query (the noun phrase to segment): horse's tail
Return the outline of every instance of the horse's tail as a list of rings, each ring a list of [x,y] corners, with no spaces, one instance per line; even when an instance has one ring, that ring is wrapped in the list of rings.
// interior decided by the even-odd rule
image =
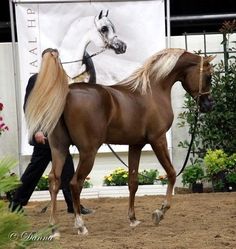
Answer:
[[[63,112],[66,101],[66,97],[68,93],[69,89],[67,77],[63,69],[58,57],[58,53],[52,53],[48,52],[43,55],[41,67],[34,86],[29,96],[26,104],[25,113],[26,122],[28,129],[30,139],[32,138],[35,132],[40,131],[48,135],[52,132],[56,125],[59,119]]]

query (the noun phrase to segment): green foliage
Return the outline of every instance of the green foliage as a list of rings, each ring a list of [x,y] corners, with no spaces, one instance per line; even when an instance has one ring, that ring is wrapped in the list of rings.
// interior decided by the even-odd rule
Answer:
[[[157,178],[159,174],[158,170],[151,169],[149,170],[143,170],[143,171],[139,173],[138,178],[139,184],[142,185],[153,184],[154,182]]]
[[[49,188],[48,175],[43,175],[38,182],[37,187],[36,185],[36,190],[48,190]]]
[[[104,177],[104,179],[103,183],[108,186],[116,186],[127,185],[128,179],[128,171],[120,167],[116,169],[115,169],[111,174]]]
[[[48,190],[49,188],[49,186],[48,175],[43,175],[40,179],[36,187],[36,190],[39,191],[44,190]],[[88,179],[90,178],[86,178],[84,182],[84,186],[82,187],[87,188],[93,187],[92,186],[92,184],[90,180]]]
[[[83,188],[91,188],[93,185],[90,180],[89,178],[86,178],[83,185]]]
[[[195,135],[194,143],[192,149],[193,154],[203,158],[208,149],[216,150],[217,149],[222,149],[228,154],[233,154],[236,150],[236,136],[232,136],[236,133],[236,103],[235,99],[236,93],[236,66],[235,59],[232,59],[231,62],[227,63],[227,67],[228,71],[224,73],[225,66],[223,62],[221,62],[215,66],[214,73],[212,79],[212,94],[214,101],[214,107],[212,111],[208,113],[200,113]],[[188,125],[188,130],[189,134],[192,134],[194,125],[196,102],[186,93],[183,107],[184,111],[178,115],[179,123],[180,128]],[[190,144],[185,140],[179,143],[179,146],[185,148]]]
[[[28,225],[26,221],[26,217],[22,214],[16,213],[12,213],[8,211],[8,208],[5,202],[1,201],[0,202],[0,214],[1,212],[0,221],[0,241],[1,241],[0,245],[0,249],[4,249],[9,248],[7,249],[16,248],[25,248],[24,244],[20,237],[14,239],[15,234],[17,235],[16,236],[20,234],[28,229]]]
[[[208,150],[204,158],[205,168],[206,166],[206,172],[207,174],[210,178],[215,175],[222,171],[226,170],[228,156],[227,155],[223,150]]]
[[[104,177],[104,182],[103,180],[104,185],[111,186],[116,186],[127,185],[128,183],[128,170],[127,170],[120,167],[116,169],[115,169],[112,173]],[[157,170],[149,169],[151,170],[144,170],[138,174],[138,180],[140,185],[151,184],[155,183],[154,182],[157,178],[159,174]]]
[[[229,184],[236,184],[236,169],[235,171],[229,172],[226,174],[226,179]]]
[[[13,232],[17,235],[21,234],[24,231],[29,227],[27,223],[26,218],[23,214],[9,212],[7,203],[3,201],[0,201],[0,214],[1,212],[0,221],[0,249],[23,248],[25,248],[26,242],[22,241],[21,237],[14,237]],[[5,158],[0,160],[0,188],[2,193],[4,193],[12,190],[19,186],[20,182],[15,175],[10,175],[10,171],[16,166],[16,161],[10,158]],[[14,238],[11,237],[12,234]]]
[[[199,182],[199,181],[201,182],[204,177],[204,171],[202,165],[200,163],[197,163],[190,165],[186,167],[182,175],[182,182],[184,186],[187,185]]]
[[[20,182],[17,176],[15,175],[11,175],[9,174],[10,170],[14,168],[15,167],[17,163],[16,160],[15,160],[11,158],[4,158],[0,160],[0,189],[1,193],[4,193],[12,190],[16,188],[20,185]]]
[[[207,177],[212,181],[213,187],[215,191],[230,191],[229,187],[235,188],[236,186],[236,153],[235,153],[230,156],[229,156],[222,150],[209,150],[205,156],[204,161],[206,168]]]

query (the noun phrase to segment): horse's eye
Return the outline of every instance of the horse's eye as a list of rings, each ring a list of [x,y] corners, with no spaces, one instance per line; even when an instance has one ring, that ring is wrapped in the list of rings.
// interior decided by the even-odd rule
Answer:
[[[108,27],[107,26],[103,26],[101,29],[102,34],[103,33],[108,32]]]

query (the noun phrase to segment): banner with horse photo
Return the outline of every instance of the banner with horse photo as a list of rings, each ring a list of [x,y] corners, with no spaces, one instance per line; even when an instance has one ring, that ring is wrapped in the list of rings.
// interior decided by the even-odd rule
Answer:
[[[62,65],[70,79],[78,79],[79,75],[83,74],[86,70],[87,65],[82,62],[85,50],[87,51],[86,56],[92,56],[90,59],[95,69],[96,75],[96,83],[107,85],[113,84],[127,77],[136,69],[149,57],[166,46],[165,35],[165,11],[164,0],[142,1],[68,1],[48,1],[16,0],[15,3],[19,59],[21,94],[21,99],[23,103],[26,86],[29,79],[33,74],[38,73],[40,66],[42,52],[48,48],[53,48],[59,50],[59,55]],[[33,148],[28,145],[28,140],[24,118],[22,114],[22,154],[30,154]],[[121,151],[126,151],[128,147],[120,146],[115,149]],[[100,151],[110,151],[106,146],[102,146]]]

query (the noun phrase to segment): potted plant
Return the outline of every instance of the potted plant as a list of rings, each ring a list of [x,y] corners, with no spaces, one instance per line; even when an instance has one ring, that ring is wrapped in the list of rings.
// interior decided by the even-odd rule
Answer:
[[[226,179],[228,187],[228,191],[236,191],[236,153],[235,153],[230,156],[229,156],[227,161],[226,164],[227,171],[226,172]]]
[[[111,174],[105,176],[103,181],[104,185],[109,186],[123,186],[128,184],[128,170],[127,170],[123,168],[119,167],[120,168],[116,168]],[[159,174],[158,170],[152,169],[148,170],[144,170],[140,172],[139,171],[138,177],[139,185],[153,185],[156,180]]]
[[[227,163],[229,162],[228,157],[228,155],[221,149],[217,149],[219,150],[208,150],[204,158],[204,161],[206,169],[206,173],[208,178],[212,183],[213,191],[218,192],[228,191],[228,186],[226,177],[228,169],[227,168]]]
[[[182,182],[184,186],[189,185],[189,189],[190,187],[192,191],[194,193],[202,193],[203,191],[203,185],[202,181],[204,177],[204,171],[202,166],[200,162],[196,162],[196,163],[190,165],[186,167],[183,173],[182,178]]]
[[[156,169],[152,169],[148,170],[144,170],[139,173],[138,176],[139,185],[143,185],[154,184],[154,183],[156,180],[159,174],[158,170]]]

